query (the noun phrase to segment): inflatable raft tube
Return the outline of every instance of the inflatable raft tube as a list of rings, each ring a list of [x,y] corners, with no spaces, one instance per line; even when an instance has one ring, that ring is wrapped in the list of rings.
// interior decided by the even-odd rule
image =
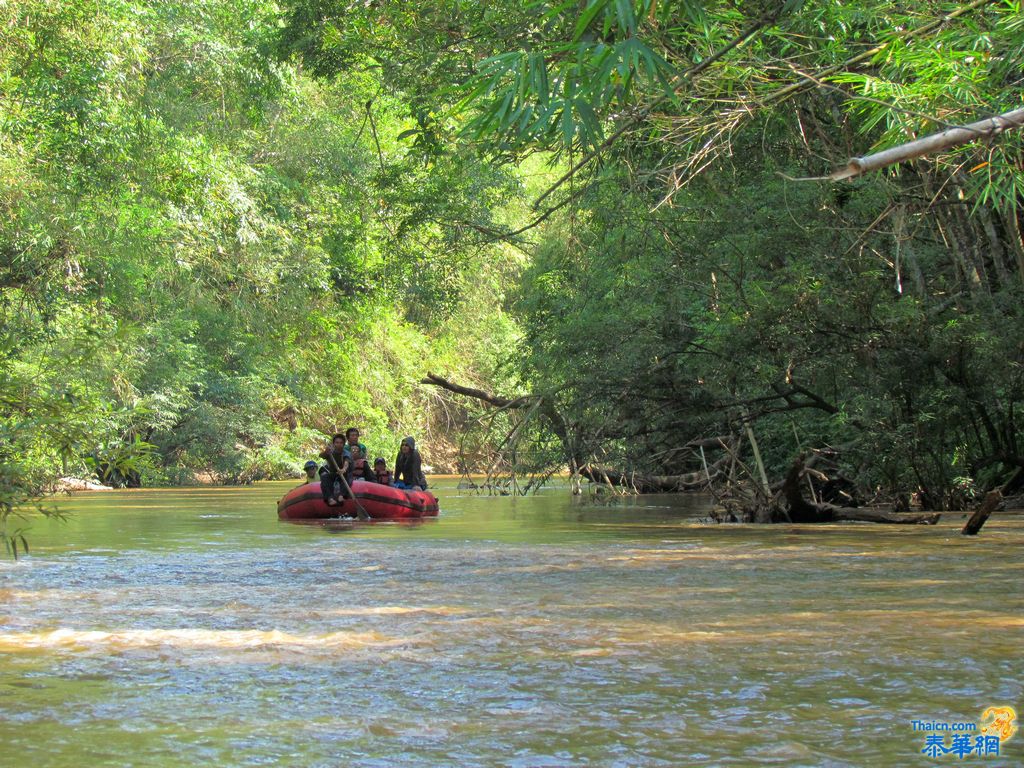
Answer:
[[[437,516],[439,510],[437,498],[427,491],[408,491],[362,480],[355,480],[352,484],[353,493],[371,518],[377,520],[394,520]],[[299,486],[288,492],[278,503],[278,515],[280,519],[296,520],[303,519],[325,519],[356,515],[357,507],[353,499],[345,499],[341,505],[329,506],[323,501],[320,483],[316,482]]]

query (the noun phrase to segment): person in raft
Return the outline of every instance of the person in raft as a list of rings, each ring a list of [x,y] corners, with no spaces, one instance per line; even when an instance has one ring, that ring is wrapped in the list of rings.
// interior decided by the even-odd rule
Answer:
[[[347,447],[345,435],[335,434],[332,438],[332,443],[319,455],[327,461],[327,465],[321,473],[321,489],[324,501],[329,506],[337,506],[341,501],[342,496],[349,497],[346,488],[346,483],[351,487],[352,471],[351,456]],[[336,482],[340,487],[340,492],[335,491]],[[342,478],[347,482],[342,483]]]
[[[304,483],[318,482],[319,478],[318,473],[319,465],[314,461],[310,460],[305,463],[303,467],[305,474],[305,478]]]
[[[382,457],[377,457],[374,462],[374,472],[376,483],[388,486],[393,486],[392,475],[391,471],[387,469],[387,465],[386,460]]]
[[[400,488],[408,490],[427,490],[427,485],[426,479],[422,471],[422,462],[420,454],[415,447],[414,437],[408,436],[401,441],[399,453],[396,459],[394,474],[394,486]]]
[[[351,456],[354,478],[372,482],[376,482],[373,470],[367,459],[363,457],[361,446],[349,444],[348,447]]]
[[[358,447],[362,456],[365,458],[369,456],[368,450],[364,444],[360,442],[360,429],[353,427],[351,427],[346,430],[346,446],[351,453],[353,448]]]

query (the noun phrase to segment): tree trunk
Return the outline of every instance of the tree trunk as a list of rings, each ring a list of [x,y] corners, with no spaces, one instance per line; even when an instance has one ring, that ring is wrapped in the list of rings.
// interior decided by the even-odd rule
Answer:
[[[1024,236],[1022,233],[1018,213],[1014,211],[1010,211],[1007,215],[1010,233],[1010,242],[1016,258],[1017,265],[1022,283],[1024,285]]]

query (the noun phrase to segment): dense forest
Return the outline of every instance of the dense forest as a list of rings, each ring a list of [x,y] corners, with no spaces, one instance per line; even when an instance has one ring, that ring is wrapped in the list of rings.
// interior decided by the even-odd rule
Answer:
[[[110,483],[244,482],[289,475],[334,430],[356,423],[367,434],[371,452],[391,456],[400,434],[419,434],[427,461],[445,469],[487,471],[518,489],[566,468],[615,484],[703,487],[726,473],[769,488],[799,462],[818,465],[816,496],[938,509],[964,507],[983,489],[1024,477],[1024,438],[1017,429],[1024,395],[1024,132],[1009,128],[845,181],[826,178],[850,158],[1024,107],[1024,18],[1020,2],[723,2],[636,0],[529,2],[282,0],[18,2],[0,5],[0,498],[5,513],[67,474],[93,474]]]
[[[494,378],[520,331],[502,309],[501,294],[521,267],[523,254],[480,233],[479,228],[516,220],[522,182],[513,170],[458,151],[428,163],[399,135],[414,124],[401,93],[382,87],[379,73],[357,70],[316,81],[281,51],[280,11],[273,2],[179,2],[6,3],[0,11],[3,42],[0,52],[0,369],[2,494],[5,505],[38,493],[61,474],[93,474],[116,486],[138,476],[147,485],[195,482],[197,476],[233,483],[289,475],[339,427],[362,426],[372,450],[393,457],[401,434],[429,435],[444,421],[436,398],[416,384],[427,365]]]

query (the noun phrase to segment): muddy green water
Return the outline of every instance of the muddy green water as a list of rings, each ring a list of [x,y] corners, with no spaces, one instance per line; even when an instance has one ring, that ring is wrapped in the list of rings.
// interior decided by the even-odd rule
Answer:
[[[932,527],[843,526],[712,526],[698,523],[702,500],[658,497],[609,506],[577,503],[561,489],[526,499],[486,498],[442,487],[440,520],[419,525],[377,524],[296,525],[277,521],[273,504],[289,484],[239,489],[150,490],[91,494],[60,503],[72,516],[66,523],[34,522],[31,557],[0,563],[0,766],[631,766],[734,765],[838,766],[1023,765],[1024,733],[1002,744],[1001,756],[928,758],[911,719],[973,721],[992,703],[1024,708],[1021,661],[1024,644],[1024,519],[997,515],[974,540],[958,536],[959,515]]]

